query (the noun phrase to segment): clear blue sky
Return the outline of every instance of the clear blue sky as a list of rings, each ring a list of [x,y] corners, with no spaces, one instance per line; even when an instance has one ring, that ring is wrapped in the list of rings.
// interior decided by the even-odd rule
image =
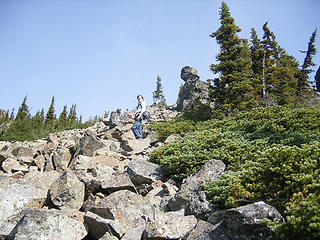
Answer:
[[[152,93],[155,89],[157,75],[161,77],[165,96],[168,104],[172,105],[176,102],[180,85],[184,83],[180,78],[180,70],[186,65],[197,68],[200,78],[204,81],[215,76],[209,71],[209,65],[215,62],[215,57],[219,51],[215,39],[208,36],[220,27],[219,16],[220,0],[54,0],[0,0],[0,108],[11,111],[14,107],[16,113],[25,95],[32,114],[43,108],[47,110],[54,95],[56,114],[60,114],[64,105],[77,104],[77,113],[87,120],[90,116],[101,115],[106,111],[133,109],[136,105],[136,94],[143,94],[148,103],[152,103]],[[306,50],[309,39],[313,31],[318,28],[317,42],[318,54],[313,58],[317,69],[320,63],[320,13],[320,0],[225,0],[237,24],[242,30],[240,37],[250,38],[250,31],[253,26],[262,38],[262,25],[268,20],[268,26],[275,34],[280,46],[302,63],[305,56],[298,50]]]

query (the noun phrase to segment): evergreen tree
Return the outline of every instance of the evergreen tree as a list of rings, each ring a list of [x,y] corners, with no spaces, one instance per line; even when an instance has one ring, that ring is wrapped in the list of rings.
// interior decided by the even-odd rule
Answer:
[[[10,120],[12,120],[12,122],[15,118],[14,113],[14,108],[13,108],[10,115]]]
[[[241,30],[234,22],[234,20],[231,15],[227,5],[223,0],[220,11],[220,19],[221,25],[219,29],[211,34],[211,37],[216,39],[220,47],[220,52],[216,58],[219,63],[217,64],[212,64],[210,67],[214,74],[219,73],[221,77],[214,79],[214,83],[212,95],[219,107],[219,105],[226,109],[231,110],[235,108],[242,109],[249,108],[255,105],[254,93],[253,89],[250,53],[247,39],[240,39],[237,35]]]
[[[21,105],[18,110],[15,120],[17,121],[21,121],[25,120],[30,119],[30,114],[29,109],[26,103],[27,99],[27,96],[25,96]]]
[[[66,126],[67,120],[67,105],[65,105],[62,112],[61,113],[58,120],[58,126]]]
[[[67,119],[68,123],[72,124],[76,123],[77,117],[76,110],[76,106],[77,105],[73,104],[70,109]]]
[[[251,30],[251,47],[250,45],[251,62],[252,68],[254,81],[253,83],[255,91],[255,96],[256,100],[261,99],[262,97],[262,91],[263,87],[262,83],[263,63],[264,50],[261,44],[261,41],[258,36],[256,31],[253,27]]]
[[[310,38],[310,40],[308,44],[308,49],[306,53],[306,57],[305,58],[301,69],[298,74],[297,78],[298,80],[297,87],[296,91],[295,108],[297,108],[302,99],[303,94],[304,95],[308,95],[308,92],[310,92],[310,85],[308,81],[309,75],[313,70],[309,67],[311,67],[315,65],[312,60],[313,56],[316,54],[316,50],[314,42],[315,42],[316,34],[317,30],[315,30],[312,34]]]
[[[316,88],[317,92],[320,92],[320,66],[317,71],[315,76],[315,80]]]
[[[45,125],[51,127],[52,127],[56,119],[54,104],[55,104],[55,99],[53,95],[51,102],[51,103],[47,112],[45,119]]]
[[[270,90],[274,101],[279,105],[291,104],[294,103],[294,99],[297,82],[296,75],[298,70],[299,64],[297,60],[292,56],[288,55],[285,50],[279,47],[278,49],[279,55],[279,59],[275,68],[272,74],[274,79],[272,92],[270,88]]]
[[[278,45],[276,41],[275,40],[276,38],[273,32],[271,32],[267,25],[268,23],[267,21],[263,26],[264,33],[263,37],[263,41],[261,42],[263,47],[263,53],[262,74],[262,87],[263,105],[266,106],[269,104],[268,101],[268,93],[272,87],[274,83],[274,78],[272,74],[272,73],[275,69],[274,70],[278,57]]]
[[[42,125],[44,122],[44,110],[43,107],[40,113],[39,120]]]
[[[167,106],[166,102],[163,92],[162,88],[163,89],[161,81],[161,78],[158,76],[157,75],[156,89],[153,93],[153,100],[154,104],[156,104],[161,107],[165,107]]]

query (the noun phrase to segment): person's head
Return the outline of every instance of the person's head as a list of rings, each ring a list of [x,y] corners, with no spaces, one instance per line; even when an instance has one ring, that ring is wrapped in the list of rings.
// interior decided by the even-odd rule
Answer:
[[[137,97],[137,99],[139,102],[139,103],[143,100],[144,100],[143,96],[139,94]]]

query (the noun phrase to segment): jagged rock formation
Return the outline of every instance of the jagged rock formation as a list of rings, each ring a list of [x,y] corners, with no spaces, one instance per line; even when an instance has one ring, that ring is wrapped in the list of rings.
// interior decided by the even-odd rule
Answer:
[[[144,128],[145,139],[136,140],[131,131],[133,112],[111,114],[111,119],[105,119],[86,130],[72,130],[50,135],[47,139],[42,139],[31,142],[0,142],[0,239],[64,239],[68,240],[93,239],[135,240],[146,239],[185,239],[190,240],[199,239],[214,240],[231,239],[268,239],[271,231],[260,223],[260,219],[267,218],[273,221],[281,221],[282,217],[273,207],[261,202],[234,209],[218,211],[208,202],[202,188],[202,184],[207,178],[218,179],[225,169],[225,165],[219,160],[211,160],[196,174],[188,178],[179,186],[164,173],[160,166],[147,161],[149,152],[163,144],[152,131]],[[161,110],[153,107],[150,122],[167,120],[176,117],[179,112],[168,110]]]
[[[180,90],[176,107],[177,111],[183,111],[191,109],[195,100],[199,100],[200,102],[201,103],[206,104],[208,103],[209,91],[209,85],[206,83],[200,80],[200,78],[198,75],[197,70],[191,67],[187,66],[186,66],[182,68],[181,73],[181,77],[185,82],[185,83],[180,89]]]

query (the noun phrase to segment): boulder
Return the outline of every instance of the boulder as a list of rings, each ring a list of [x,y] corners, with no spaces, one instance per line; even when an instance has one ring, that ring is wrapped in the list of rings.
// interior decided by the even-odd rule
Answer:
[[[2,167],[3,171],[10,174],[13,173],[20,171],[24,172],[25,173],[29,171],[27,166],[24,166],[19,163],[16,159],[8,158],[2,162]]]
[[[188,178],[183,182],[179,191],[176,196],[169,201],[168,206],[170,209],[175,211],[181,209],[185,209],[187,215],[191,214],[196,216],[197,218],[205,220],[207,219],[212,209],[212,206],[207,199],[202,187],[202,184],[208,179],[213,180],[217,180],[220,175],[225,171],[225,165],[222,161],[218,160],[209,160],[201,169],[201,170],[192,176]]]
[[[11,231],[19,219],[15,218],[27,207],[36,207],[40,208],[46,203],[49,187],[58,177],[59,173],[54,172],[50,173],[29,173],[23,177],[24,179],[17,180],[7,177],[1,177],[0,192],[0,236],[7,236]]]
[[[110,116],[109,125],[110,123],[110,128],[113,128],[117,126],[122,127],[127,124],[129,123],[133,123],[133,112],[128,112],[123,114],[122,115],[120,111],[113,111],[115,112],[111,112]]]
[[[90,136],[85,136],[80,139],[80,142],[78,147],[77,147],[75,155],[94,156],[95,151],[99,149],[104,147],[104,144],[94,136],[92,135],[88,135]]]
[[[18,223],[10,234],[8,239],[31,240],[47,239],[54,240],[81,240],[87,235],[87,231],[83,223],[64,215],[62,212],[54,209],[49,210],[29,208],[24,211],[24,215]]]
[[[132,181],[135,185],[136,186],[143,184],[150,184],[158,180],[164,181],[165,177],[163,169],[158,165],[144,160],[134,159],[129,164],[127,168],[127,172],[129,175]]]
[[[163,239],[186,239],[187,237],[197,224],[197,219],[192,215],[184,216],[182,211],[176,212],[168,212],[164,213],[159,211],[155,212],[155,213],[153,218],[149,221],[147,223],[144,234],[144,239],[152,240]]]
[[[150,145],[150,140],[149,138],[146,138],[142,139],[130,139],[124,140],[122,141],[120,146],[124,151],[129,153],[130,152],[131,154],[138,153],[145,151]]]
[[[270,239],[271,233],[270,228],[261,222],[263,220],[268,220],[272,222],[283,222],[284,220],[280,213],[273,207],[261,201],[254,203],[239,207],[226,210],[216,211],[209,216],[208,221],[214,224],[221,223],[226,229],[232,233],[242,237],[244,239],[252,240],[257,239]]]
[[[83,203],[84,199],[85,191],[85,187],[84,183],[80,182],[75,173],[70,170],[65,170],[61,175],[58,180],[53,183],[50,188],[50,198],[54,205],[59,208],[64,209],[62,208],[80,209]]]
[[[213,238],[212,233],[212,232],[215,228],[215,225],[212,224],[208,222],[201,220],[199,220],[196,226],[189,235],[186,240],[215,240],[220,238]]]
[[[178,97],[176,110],[179,111],[183,111],[191,109],[195,100],[199,100],[201,104],[206,104],[208,103],[209,93],[209,85],[203,81],[199,80],[200,78],[197,73],[197,72],[194,68],[187,66],[185,66],[181,71],[181,77],[185,82],[185,83],[180,89],[180,91]]]
[[[93,213],[101,218],[108,220],[108,221],[98,220],[103,222],[105,231],[110,228],[114,231],[113,235],[115,235],[120,238],[129,230],[127,229],[133,228],[136,226],[140,226],[141,218],[146,219],[148,216],[152,216],[155,208],[152,204],[148,204],[148,202],[140,195],[127,190],[122,190],[115,192],[106,197],[102,198],[98,197],[89,198],[87,203],[85,203],[84,207],[84,211]],[[91,220],[91,228],[95,227],[92,217]]]

